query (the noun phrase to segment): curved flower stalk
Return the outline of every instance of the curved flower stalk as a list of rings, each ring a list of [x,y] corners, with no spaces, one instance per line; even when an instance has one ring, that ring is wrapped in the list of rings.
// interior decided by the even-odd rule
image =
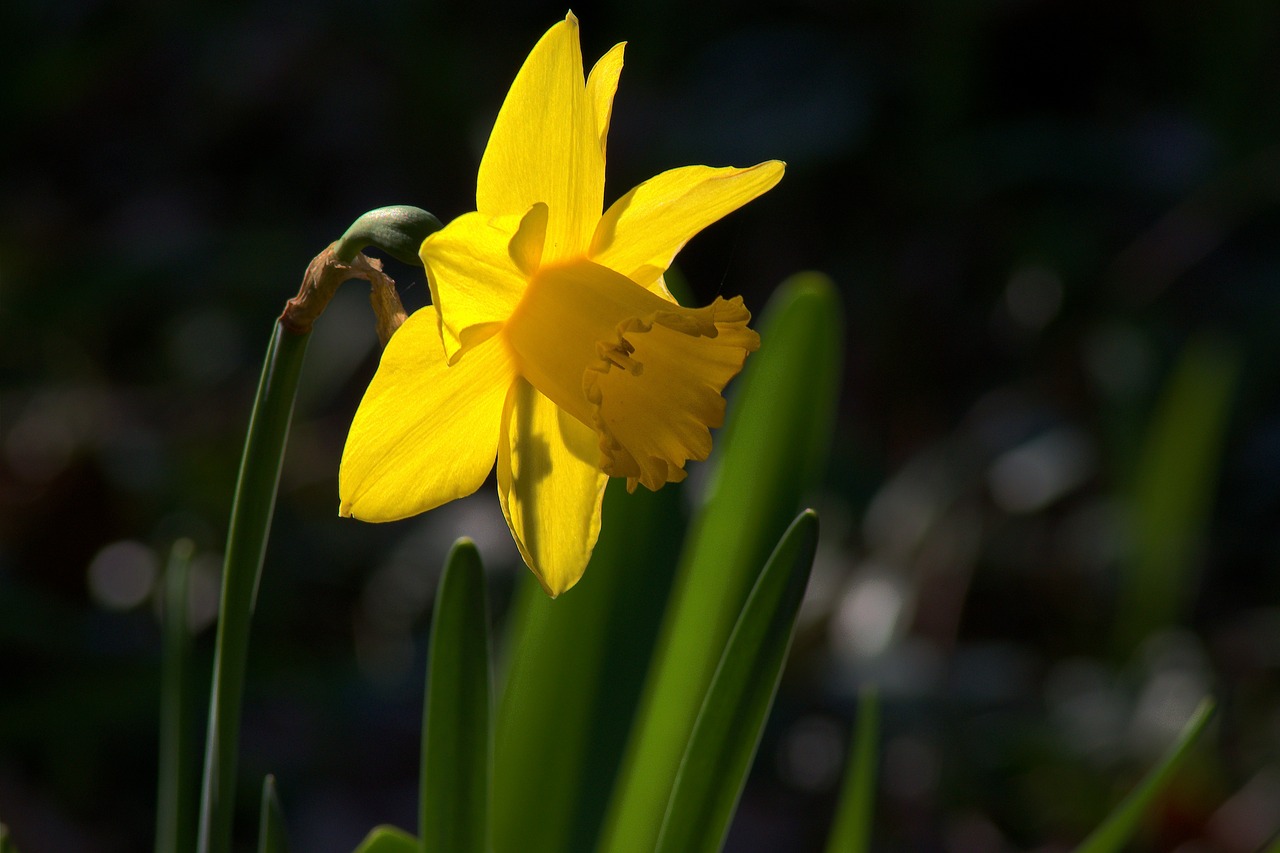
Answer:
[[[414,515],[476,491],[496,462],[500,503],[520,552],[548,594],[555,596],[571,587],[582,575],[599,533],[604,484],[611,475],[654,489],[684,479],[687,460],[705,460],[724,413],[723,388],[760,343],[740,296],[693,310],[674,303],[662,276],[683,244],[703,228],[776,185],[785,167],[776,160],[745,169],[692,166],[667,171],[643,183],[603,210],[605,145],[624,44],[611,49],[584,80],[577,21],[572,14],[545,33],[521,68],[501,108],[479,168],[476,209],[425,239],[420,250],[434,304],[415,312],[393,337],[352,423],[340,470],[340,515],[386,522]]]

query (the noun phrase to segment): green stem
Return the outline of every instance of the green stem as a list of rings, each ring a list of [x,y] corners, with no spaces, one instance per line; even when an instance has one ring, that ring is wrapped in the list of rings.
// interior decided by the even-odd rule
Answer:
[[[198,844],[199,853],[227,853],[230,848],[234,810],[239,725],[250,625],[276,496],[285,445],[293,409],[299,375],[309,335],[292,333],[276,323],[269,345],[250,422],[233,505],[224,564],[205,757]]]

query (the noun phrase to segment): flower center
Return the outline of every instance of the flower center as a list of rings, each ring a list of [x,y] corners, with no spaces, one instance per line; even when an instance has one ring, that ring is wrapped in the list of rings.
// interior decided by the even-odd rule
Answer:
[[[612,270],[583,259],[536,269],[518,306],[504,327],[505,336],[522,376],[558,406],[596,431],[601,453],[600,466],[608,475],[628,477],[630,489],[639,482],[651,489],[684,479],[687,459],[705,459],[711,447],[709,428],[722,424],[724,407],[722,387],[740,370],[747,353],[758,347],[758,335],[746,327],[750,315],[739,300],[718,300],[704,309],[687,309],[670,303]]]

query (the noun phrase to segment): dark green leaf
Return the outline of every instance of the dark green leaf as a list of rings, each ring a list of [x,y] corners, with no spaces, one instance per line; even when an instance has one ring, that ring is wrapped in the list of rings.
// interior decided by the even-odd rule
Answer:
[[[770,302],[760,326],[762,349],[748,359],[738,392],[730,402],[731,418],[718,444],[705,501],[693,523],[682,557],[656,656],[649,675],[624,766],[610,803],[602,848],[609,853],[625,853],[653,848],[670,793],[670,788],[704,696],[735,623],[769,553],[799,509],[802,495],[816,484],[825,463],[833,429],[841,366],[841,307],[830,280],[818,274],[802,274],[784,282]]]
[[[195,837],[195,781],[198,771],[198,753],[193,750],[196,745],[190,665],[192,644],[187,619],[188,571],[195,545],[189,540],[181,538],[172,547],[163,580],[162,641],[159,764],[157,779],[156,853],[167,853],[189,847]]]
[[[1159,765],[1152,769],[1129,795],[1122,800],[1108,817],[1077,849],[1075,853],[1114,853],[1121,850],[1136,832],[1145,813],[1157,796],[1167,785],[1213,715],[1214,705],[1212,699],[1206,698],[1199,706]]]
[[[715,853],[720,850],[773,701],[793,635],[796,616],[805,591],[817,544],[818,522],[816,514],[808,510],[797,518],[778,544],[755,585],[729,639],[694,726],[676,778],[659,837],[656,853]]]
[[[371,831],[355,850],[354,853],[418,853],[421,849],[418,840],[403,830],[392,826],[378,826]]]
[[[1147,634],[1178,624],[1188,603],[1188,591],[1195,588],[1193,576],[1197,546],[1205,531],[1221,463],[1226,428],[1240,367],[1238,351],[1223,342],[1202,339],[1187,346],[1152,414],[1137,467],[1130,504],[1132,554],[1122,565],[1117,625],[1121,656],[1127,655]]]
[[[268,775],[264,778],[261,802],[257,853],[288,853],[289,848],[286,835],[282,809],[277,794],[274,775]]]
[[[420,832],[425,853],[488,853],[487,830],[491,744],[490,721],[490,658],[487,598],[479,552],[469,539],[460,539],[451,550],[438,588],[432,623],[424,714],[421,769]]]
[[[614,479],[606,491],[602,532],[585,575],[575,587],[553,601],[525,571],[510,617],[510,658],[497,720],[492,823],[494,849],[503,853],[586,853],[593,850],[630,726],[678,556],[682,527],[678,489],[626,491],[625,481]]]
[[[875,799],[880,715],[878,693],[873,687],[863,691],[859,705],[855,736],[851,749],[833,827],[827,843],[826,853],[865,853],[869,848]]]

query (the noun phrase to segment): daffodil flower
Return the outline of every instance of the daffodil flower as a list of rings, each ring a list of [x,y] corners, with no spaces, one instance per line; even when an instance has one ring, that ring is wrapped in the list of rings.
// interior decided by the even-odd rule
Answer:
[[[605,142],[625,45],[611,49],[584,80],[577,21],[572,14],[546,32],[521,67],[496,120],[478,171],[476,209],[427,237],[420,249],[433,303],[413,314],[391,339],[353,421],[340,468],[340,515],[386,522],[420,513],[476,491],[496,463],[500,504],[522,557],[550,596],[566,591],[581,577],[600,531],[603,490],[610,475],[653,489],[684,479],[687,460],[704,460],[712,449],[709,428],[721,426],[725,404],[721,391],[760,343],[740,296],[694,310],[677,305],[662,276],[682,246],[697,232],[778,183],[785,167],[775,160],[746,169],[693,166],[667,171],[637,186],[604,211]]]

